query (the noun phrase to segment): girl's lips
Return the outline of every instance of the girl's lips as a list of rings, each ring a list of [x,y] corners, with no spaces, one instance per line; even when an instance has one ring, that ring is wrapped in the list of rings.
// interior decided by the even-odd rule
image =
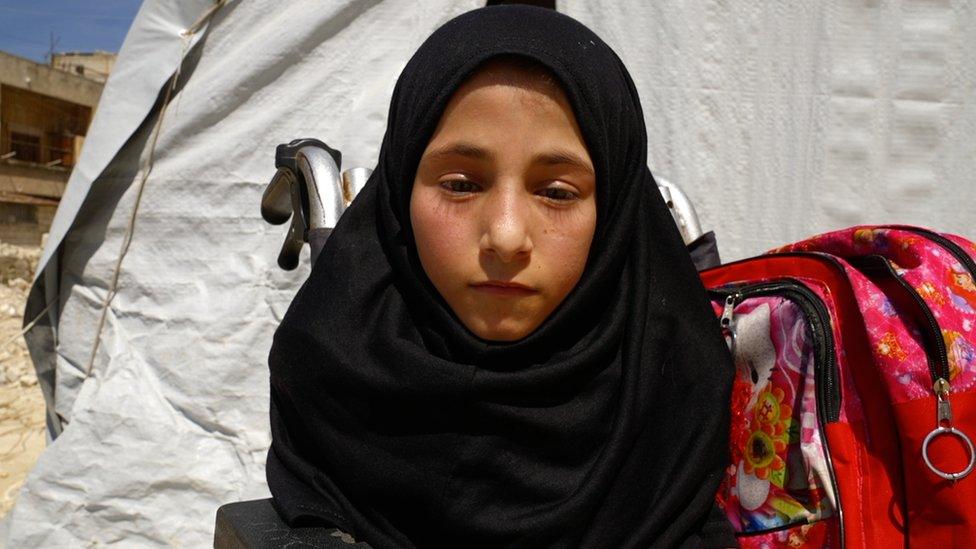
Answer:
[[[538,293],[536,290],[519,283],[506,281],[493,281],[488,281],[470,284],[473,289],[497,295],[508,296],[525,296]]]

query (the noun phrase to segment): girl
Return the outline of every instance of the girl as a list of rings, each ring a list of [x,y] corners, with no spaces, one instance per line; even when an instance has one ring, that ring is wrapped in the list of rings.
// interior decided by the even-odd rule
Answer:
[[[277,511],[293,526],[333,525],[376,547],[616,547],[736,545],[726,522],[712,502],[727,461],[728,402],[733,366],[692,263],[646,164],[646,134],[636,89],[620,60],[604,42],[575,20],[550,10],[523,6],[496,6],[468,12],[439,28],[415,53],[397,82],[377,167],[363,192],[345,213],[277,331],[270,357],[272,443],[266,471]]]

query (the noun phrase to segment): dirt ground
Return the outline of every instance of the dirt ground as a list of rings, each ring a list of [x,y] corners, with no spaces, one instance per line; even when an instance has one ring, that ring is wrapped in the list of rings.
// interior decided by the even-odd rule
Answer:
[[[45,405],[21,332],[26,299],[41,248],[26,248],[0,243],[0,519],[12,508],[27,474],[46,445],[44,422]]]

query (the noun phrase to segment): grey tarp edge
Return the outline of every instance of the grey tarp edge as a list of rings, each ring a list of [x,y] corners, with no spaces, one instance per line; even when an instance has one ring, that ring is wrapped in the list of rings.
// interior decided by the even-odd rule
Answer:
[[[25,309],[24,326],[37,318],[49,303],[46,322],[39,322],[33,329],[34,333],[25,334],[47,407],[48,437],[56,437],[62,430],[62,420],[54,411],[54,358],[58,320],[58,269],[56,253],[95,181],[151,111],[163,86],[170,80],[185,56],[206,32],[208,24],[204,23],[193,35],[184,35],[184,31],[198,20],[213,4],[213,0],[190,0],[174,3],[163,0],[146,0],[140,8],[127,34],[112,73],[104,88],[78,164],[74,167],[52,223]]]

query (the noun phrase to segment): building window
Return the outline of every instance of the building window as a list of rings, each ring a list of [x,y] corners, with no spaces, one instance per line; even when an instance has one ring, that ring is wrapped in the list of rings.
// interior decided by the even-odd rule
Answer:
[[[74,136],[54,133],[47,135],[46,144],[47,142],[47,156],[44,162],[53,162],[60,161],[59,164],[67,167],[74,166],[73,150]]]
[[[36,162],[41,162],[41,145],[39,136],[15,132],[11,132],[10,137],[10,150],[16,153],[14,159],[23,161]]]

